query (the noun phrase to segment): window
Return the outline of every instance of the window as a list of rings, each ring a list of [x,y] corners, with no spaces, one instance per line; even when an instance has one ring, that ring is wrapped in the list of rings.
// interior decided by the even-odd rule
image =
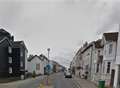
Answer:
[[[8,50],[9,54],[13,53],[12,52],[12,49],[9,45]]]
[[[9,62],[11,65],[12,61],[12,57],[9,57]]]
[[[111,54],[112,53],[113,45],[114,44],[110,44],[109,47],[109,54]]]
[[[100,50],[98,50],[98,55],[100,55]]]
[[[12,74],[12,67],[9,67],[9,73]]]
[[[87,64],[85,68],[86,68],[87,71],[89,68],[89,66]]]
[[[23,66],[23,62],[21,60],[20,65],[22,68]]]
[[[22,57],[23,56],[23,52],[20,52],[20,56]]]
[[[110,73],[110,70],[111,62],[108,62],[107,65],[107,73]]]
[[[40,70],[40,64],[36,64],[36,70]]]
[[[99,64],[97,64],[96,73],[100,72],[99,71]]]
[[[105,62],[103,62],[103,73],[105,73]]]

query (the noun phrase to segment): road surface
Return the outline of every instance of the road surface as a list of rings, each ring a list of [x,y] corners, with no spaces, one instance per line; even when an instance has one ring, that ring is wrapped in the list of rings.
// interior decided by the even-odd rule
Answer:
[[[72,79],[68,78],[65,78],[63,74],[64,73],[57,73],[59,74],[55,74],[54,76],[53,85],[54,83],[54,88],[80,88],[80,87],[77,83],[72,77]]]
[[[64,77],[63,73],[58,73],[56,74],[55,74],[51,76],[52,84],[53,87],[51,88],[79,88],[79,84],[78,86],[77,82],[74,81],[74,79],[69,79]],[[40,77],[33,79],[29,79],[21,81],[11,83],[5,84],[0,84],[0,88],[40,88],[40,84],[42,80],[44,77]]]

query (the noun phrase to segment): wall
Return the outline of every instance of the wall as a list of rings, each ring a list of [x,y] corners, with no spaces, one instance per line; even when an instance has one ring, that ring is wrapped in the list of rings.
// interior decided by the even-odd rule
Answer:
[[[116,47],[116,42],[112,41],[111,42],[107,41],[104,46],[104,50],[103,61],[103,69],[102,80],[103,78],[106,82],[106,86],[107,84],[109,86],[110,85],[111,77],[111,70],[114,69],[115,69],[115,65],[116,55],[116,49],[117,45]],[[107,63],[110,62],[111,64],[110,69],[110,73],[107,73]],[[109,45],[112,44],[113,46],[111,54],[109,52]]]
[[[33,73],[34,70],[36,74],[38,74],[36,75],[41,74],[41,60],[39,58],[35,57],[29,62],[28,63],[28,71],[29,73]],[[36,64],[40,64],[40,69],[38,71],[36,68]]]

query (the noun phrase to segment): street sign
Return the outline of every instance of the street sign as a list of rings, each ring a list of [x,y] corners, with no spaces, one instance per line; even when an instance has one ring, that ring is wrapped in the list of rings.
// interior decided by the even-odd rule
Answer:
[[[46,66],[46,72],[49,73],[51,72],[51,65],[49,64],[47,65]]]

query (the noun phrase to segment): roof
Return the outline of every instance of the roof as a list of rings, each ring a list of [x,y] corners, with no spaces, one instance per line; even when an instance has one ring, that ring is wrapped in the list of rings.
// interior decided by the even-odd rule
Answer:
[[[35,56],[30,56],[28,59],[29,63],[31,61],[36,57],[40,59],[41,61],[41,58],[37,55],[33,55]]]
[[[117,41],[118,39],[118,32],[113,32],[109,33],[104,33],[103,36],[105,37],[106,41]]]
[[[7,37],[9,39],[13,38],[12,37],[10,33],[3,29],[0,29],[0,40],[1,40],[5,37]]]
[[[12,45],[13,40],[12,42],[11,40],[12,38],[11,34],[2,28],[0,30],[0,43],[1,43],[7,40],[10,45]]]
[[[92,46],[93,46],[94,41],[90,43],[86,46],[84,47],[83,48],[81,52],[82,53],[83,53]]]
[[[28,52],[28,50],[24,42],[25,41],[16,41],[15,40],[14,45],[22,45]]]
[[[100,39],[96,41],[95,41],[94,45],[95,43],[95,48],[103,48],[102,44],[101,46],[102,39]]]
[[[41,59],[46,59],[48,62],[49,60],[45,55],[41,54],[40,57],[44,57]]]
[[[9,35],[11,34],[2,28],[0,30],[0,34]]]

